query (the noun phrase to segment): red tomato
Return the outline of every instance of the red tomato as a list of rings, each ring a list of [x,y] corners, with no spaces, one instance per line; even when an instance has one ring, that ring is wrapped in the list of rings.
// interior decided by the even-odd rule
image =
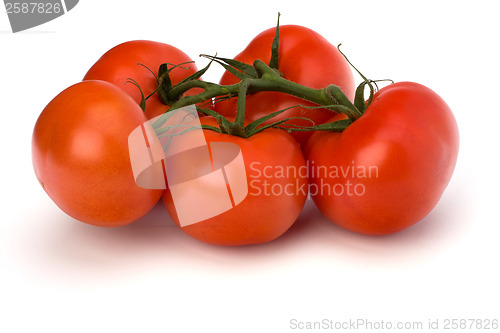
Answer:
[[[322,36],[310,29],[295,25],[285,25],[279,27],[280,40],[278,69],[286,79],[316,89],[323,88],[331,84],[339,86],[347,97],[353,100],[355,89],[354,80],[350,66],[340,52]],[[278,92],[259,92],[247,97],[246,105],[247,105],[246,117],[247,121],[253,121],[270,113],[300,104],[311,106],[315,105],[301,99]],[[242,52],[233,58],[241,62],[252,64],[254,60],[259,59],[269,64],[271,56],[271,46],[275,32],[275,28],[271,28],[257,35]],[[332,112],[325,109],[317,109],[293,108],[270,120],[269,122],[291,117],[305,117],[313,120],[315,124],[322,124],[332,116]],[[215,104],[215,110],[225,116],[235,116],[237,97],[226,101]],[[226,71],[219,83],[225,85],[238,83],[239,79]],[[312,133],[309,132],[293,132],[293,135],[303,146]],[[311,122],[304,120],[293,120],[292,124],[311,126]]]
[[[326,132],[317,132],[312,136],[307,149],[310,171],[311,195],[319,209],[325,216],[338,225],[355,232],[372,235],[381,235],[394,233],[410,226],[424,218],[437,204],[452,176],[458,155],[459,137],[456,121],[449,107],[436,93],[421,85],[409,82],[401,82],[385,87],[376,93],[365,114],[355,121],[342,133]]]
[[[286,131],[275,129],[267,129],[248,138],[243,138],[226,134],[220,134],[211,130],[202,130],[207,143],[233,143],[240,148],[246,175],[242,180],[248,190],[247,196],[231,208],[217,215],[204,219],[200,222],[180,227],[184,232],[196,239],[210,244],[230,246],[264,243],[273,240],[287,231],[298,218],[307,197],[307,167],[299,145]],[[195,200],[190,193],[215,193],[218,185],[213,178],[206,178],[201,182],[181,190],[180,195],[195,201],[193,209],[199,211],[203,200]],[[214,159],[185,162],[182,168],[182,176],[189,180],[214,171]],[[168,211],[177,225],[181,226],[179,217],[178,202],[175,202],[171,191],[173,187],[169,179],[169,188],[165,191],[163,199]],[[211,117],[202,117],[201,124],[217,126],[216,121]],[[236,190],[242,191],[240,185],[229,185],[233,196],[232,200],[236,202]],[[220,200],[209,194],[205,199],[220,205]],[[231,179],[231,174],[224,177]],[[196,160],[199,154],[195,154]],[[194,135],[195,131],[189,133]]]
[[[45,191],[60,209],[72,217],[83,222],[100,226],[119,226],[131,223],[147,213],[161,197],[162,191],[144,189],[137,186],[133,176],[128,150],[128,137],[132,130],[147,120],[141,109],[133,99],[114,85],[103,81],[84,81],[68,88],[55,97],[44,109],[35,125],[32,141],[32,158],[36,176]]]
[[[139,40],[134,40],[117,45],[105,53],[89,70],[83,80],[102,80],[110,82],[116,85],[132,96],[137,103],[140,103],[141,97],[139,89],[135,85],[125,82],[130,78],[136,81],[139,85],[146,97],[157,88],[157,81],[155,77],[161,64],[168,63],[176,65],[187,62],[192,61],[190,57],[180,50],[170,45],[153,41]],[[155,94],[146,101],[146,116],[150,119],[155,117],[165,112],[169,108],[161,100],[158,94]],[[173,85],[177,84],[185,78],[197,71],[197,66],[193,63],[189,63],[173,69],[170,73],[170,77]],[[144,67],[145,66],[152,70],[155,75]],[[190,91],[186,93],[188,95],[193,92]]]

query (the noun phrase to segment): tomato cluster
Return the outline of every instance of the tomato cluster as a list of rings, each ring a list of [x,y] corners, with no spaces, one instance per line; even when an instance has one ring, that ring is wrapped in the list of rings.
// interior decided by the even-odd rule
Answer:
[[[242,245],[268,242],[285,233],[297,219],[309,195],[324,215],[339,226],[362,234],[383,235],[400,231],[421,220],[435,207],[450,180],[457,160],[459,139],[457,125],[449,107],[436,93],[418,83],[404,82],[390,84],[377,91],[367,79],[356,89],[350,64],[339,50],[316,32],[302,26],[286,25],[261,32],[235,59],[211,58],[225,66],[226,70],[218,84],[200,81],[201,73],[185,53],[170,45],[149,41],[131,41],[116,46],[104,54],[88,71],[82,81],[64,90],[46,106],[35,125],[32,143],[32,154],[35,173],[44,190],[63,211],[77,220],[94,225],[110,227],[126,225],[145,215],[162,198],[169,215],[186,234],[207,243],[221,245]],[[210,108],[199,109],[201,126],[192,133],[201,133],[209,146],[214,143],[232,143],[240,149],[246,174],[246,197],[231,207],[200,222],[187,225],[182,224],[172,188],[149,189],[138,186],[131,166],[128,141],[131,132],[149,120],[173,110],[179,105],[198,104],[209,100]],[[176,190],[176,195],[187,196],[194,192],[207,193],[214,187],[213,178]],[[203,175],[217,168],[213,160],[187,164],[184,174]],[[371,90],[370,98],[365,101],[364,90],[368,86]],[[227,171],[223,175],[229,184]]]

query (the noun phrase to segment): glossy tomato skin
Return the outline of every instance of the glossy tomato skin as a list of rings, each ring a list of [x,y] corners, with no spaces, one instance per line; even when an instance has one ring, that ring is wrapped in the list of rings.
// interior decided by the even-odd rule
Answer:
[[[102,81],[84,81],[68,88],[55,97],[45,108],[35,124],[32,140],[32,157],[35,174],[45,191],[60,209],[75,219],[93,225],[111,227],[129,224],[147,213],[161,197],[162,191],[144,189],[137,186],[133,176],[128,150],[128,137],[131,131],[147,120],[141,109],[131,97],[112,84]]]
[[[376,93],[372,102],[364,115],[353,123],[343,133],[317,132],[312,136],[307,149],[310,170],[311,196],[322,213],[333,222],[351,231],[371,235],[381,235],[394,233],[404,229],[421,220],[436,206],[451,178],[457,159],[459,144],[458,128],[454,117],[448,105],[433,91],[421,85],[410,82],[401,82],[385,87]]]
[[[307,165],[299,145],[286,131],[275,129],[268,129],[246,139],[209,130],[203,130],[207,142],[228,142],[236,144],[240,147],[245,166],[248,188],[248,195],[238,204],[231,209],[201,222],[181,227],[174,204],[170,190],[165,191],[163,198],[166,207],[175,222],[183,232],[196,239],[209,244],[225,246],[235,246],[265,243],[275,239],[286,232],[296,221],[304,205],[307,195]],[[212,117],[200,118],[202,124],[216,126],[218,125]],[[291,171],[287,174],[279,173],[287,168]],[[201,169],[204,165],[196,165]],[[208,182],[205,186],[211,186]]]
[[[355,86],[353,75],[350,66],[336,47],[319,34],[312,30],[298,25],[284,25],[280,27],[279,70],[286,79],[315,89],[324,88],[330,84],[334,84],[340,87],[346,96],[352,100],[354,96]],[[259,92],[247,97],[247,102],[246,120],[253,121],[270,113],[300,104],[311,106],[315,105],[301,99],[278,92]],[[233,59],[250,64],[258,58],[268,64],[271,57],[271,46],[275,31],[275,27],[258,34],[241,53]],[[318,124],[325,122],[332,116],[332,112],[324,109],[316,109],[294,108],[272,119],[274,121],[290,117],[306,117]],[[226,116],[235,116],[237,97],[229,100],[215,104],[216,111]],[[220,84],[234,84],[240,80],[226,71],[220,80]],[[291,134],[304,146],[311,133],[307,132],[295,132]],[[304,120],[295,120],[290,123],[301,125],[311,126],[311,122]]]
[[[102,80],[110,82],[122,89],[130,95],[139,105],[141,98],[140,91],[136,86],[130,83],[126,83],[128,79],[133,79],[138,83],[146,97],[157,88],[157,81],[155,77],[161,64],[166,63],[175,64],[179,64],[192,61],[190,57],[182,51],[170,45],[158,42],[145,40],[133,40],[118,45],[114,47],[101,56],[85,75],[83,80]],[[146,101],[146,116],[150,119],[164,113],[169,107],[163,103],[156,93]],[[170,77],[173,85],[177,84],[185,78],[197,71],[197,66],[193,63],[189,63],[173,69],[170,73]],[[144,66],[148,67],[153,73],[148,70]]]

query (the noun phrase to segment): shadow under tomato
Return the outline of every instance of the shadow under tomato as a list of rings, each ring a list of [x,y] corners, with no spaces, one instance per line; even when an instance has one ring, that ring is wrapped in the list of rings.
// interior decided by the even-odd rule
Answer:
[[[447,196],[426,218],[410,228],[393,235],[372,237],[358,234],[342,229],[326,219],[319,211],[311,200],[307,200],[303,211],[296,222],[284,235],[266,244],[237,247],[221,247],[203,243],[184,234],[173,222],[160,202],[145,216],[131,225],[115,228],[96,227],[75,221],[64,215],[58,215],[49,233],[45,232],[38,242],[38,250],[43,259],[36,271],[40,272],[42,264],[54,268],[68,277],[83,278],[93,281],[112,280],[118,276],[147,275],[152,271],[181,272],[189,271],[222,272],[229,274],[244,274],[278,268],[292,267],[318,260],[323,265],[346,263],[357,266],[383,262],[392,266],[420,261],[434,251],[440,251],[452,242],[463,227],[453,222],[460,215],[458,208],[464,198]]]
[[[442,252],[446,252],[467,235],[468,221],[466,217],[470,213],[466,208],[467,198],[462,194],[453,192],[453,195],[444,196],[432,212],[419,222],[404,230],[394,234],[382,236],[371,236],[354,233],[338,226],[324,217],[315,207],[311,208],[308,219],[298,223],[290,232],[289,238],[295,238],[294,243],[303,248],[307,247],[309,252],[316,252],[326,262],[331,260],[344,261],[349,261],[356,265],[372,262],[380,263],[384,262],[389,265],[410,264],[425,260]]]

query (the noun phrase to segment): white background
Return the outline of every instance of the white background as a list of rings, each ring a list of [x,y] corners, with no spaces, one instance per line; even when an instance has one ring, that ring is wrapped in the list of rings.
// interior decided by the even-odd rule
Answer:
[[[500,319],[498,258],[500,250],[498,151],[500,115],[498,104],[499,66],[497,5],[494,1],[298,1],[117,1],[82,0],[70,13],[26,32],[12,34],[5,12],[0,13],[1,178],[0,265],[0,332],[250,332],[295,332],[289,321],[344,321],[364,319],[376,322],[422,321],[426,329],[429,320],[464,319]],[[310,202],[294,227],[280,239],[265,245],[236,248],[222,248],[205,245],[186,236],[165,217],[161,205],[136,224],[116,229],[102,229],[75,221],[59,210],[38,185],[31,164],[31,134],[35,121],[46,104],[63,89],[79,81],[100,55],[118,43],[139,38],[166,42],[187,52],[201,67],[207,62],[197,56],[202,53],[233,57],[260,31],[274,26],[278,10],[282,13],[281,24],[300,24],[316,30],[334,44],[343,43],[343,50],[368,77],[415,81],[432,88],[446,100],[454,112],[460,128],[461,146],[457,168],[450,184],[435,210],[420,223],[398,234],[385,237],[366,237],[343,231],[324,219]],[[214,66],[204,78],[216,82],[222,71]]]

